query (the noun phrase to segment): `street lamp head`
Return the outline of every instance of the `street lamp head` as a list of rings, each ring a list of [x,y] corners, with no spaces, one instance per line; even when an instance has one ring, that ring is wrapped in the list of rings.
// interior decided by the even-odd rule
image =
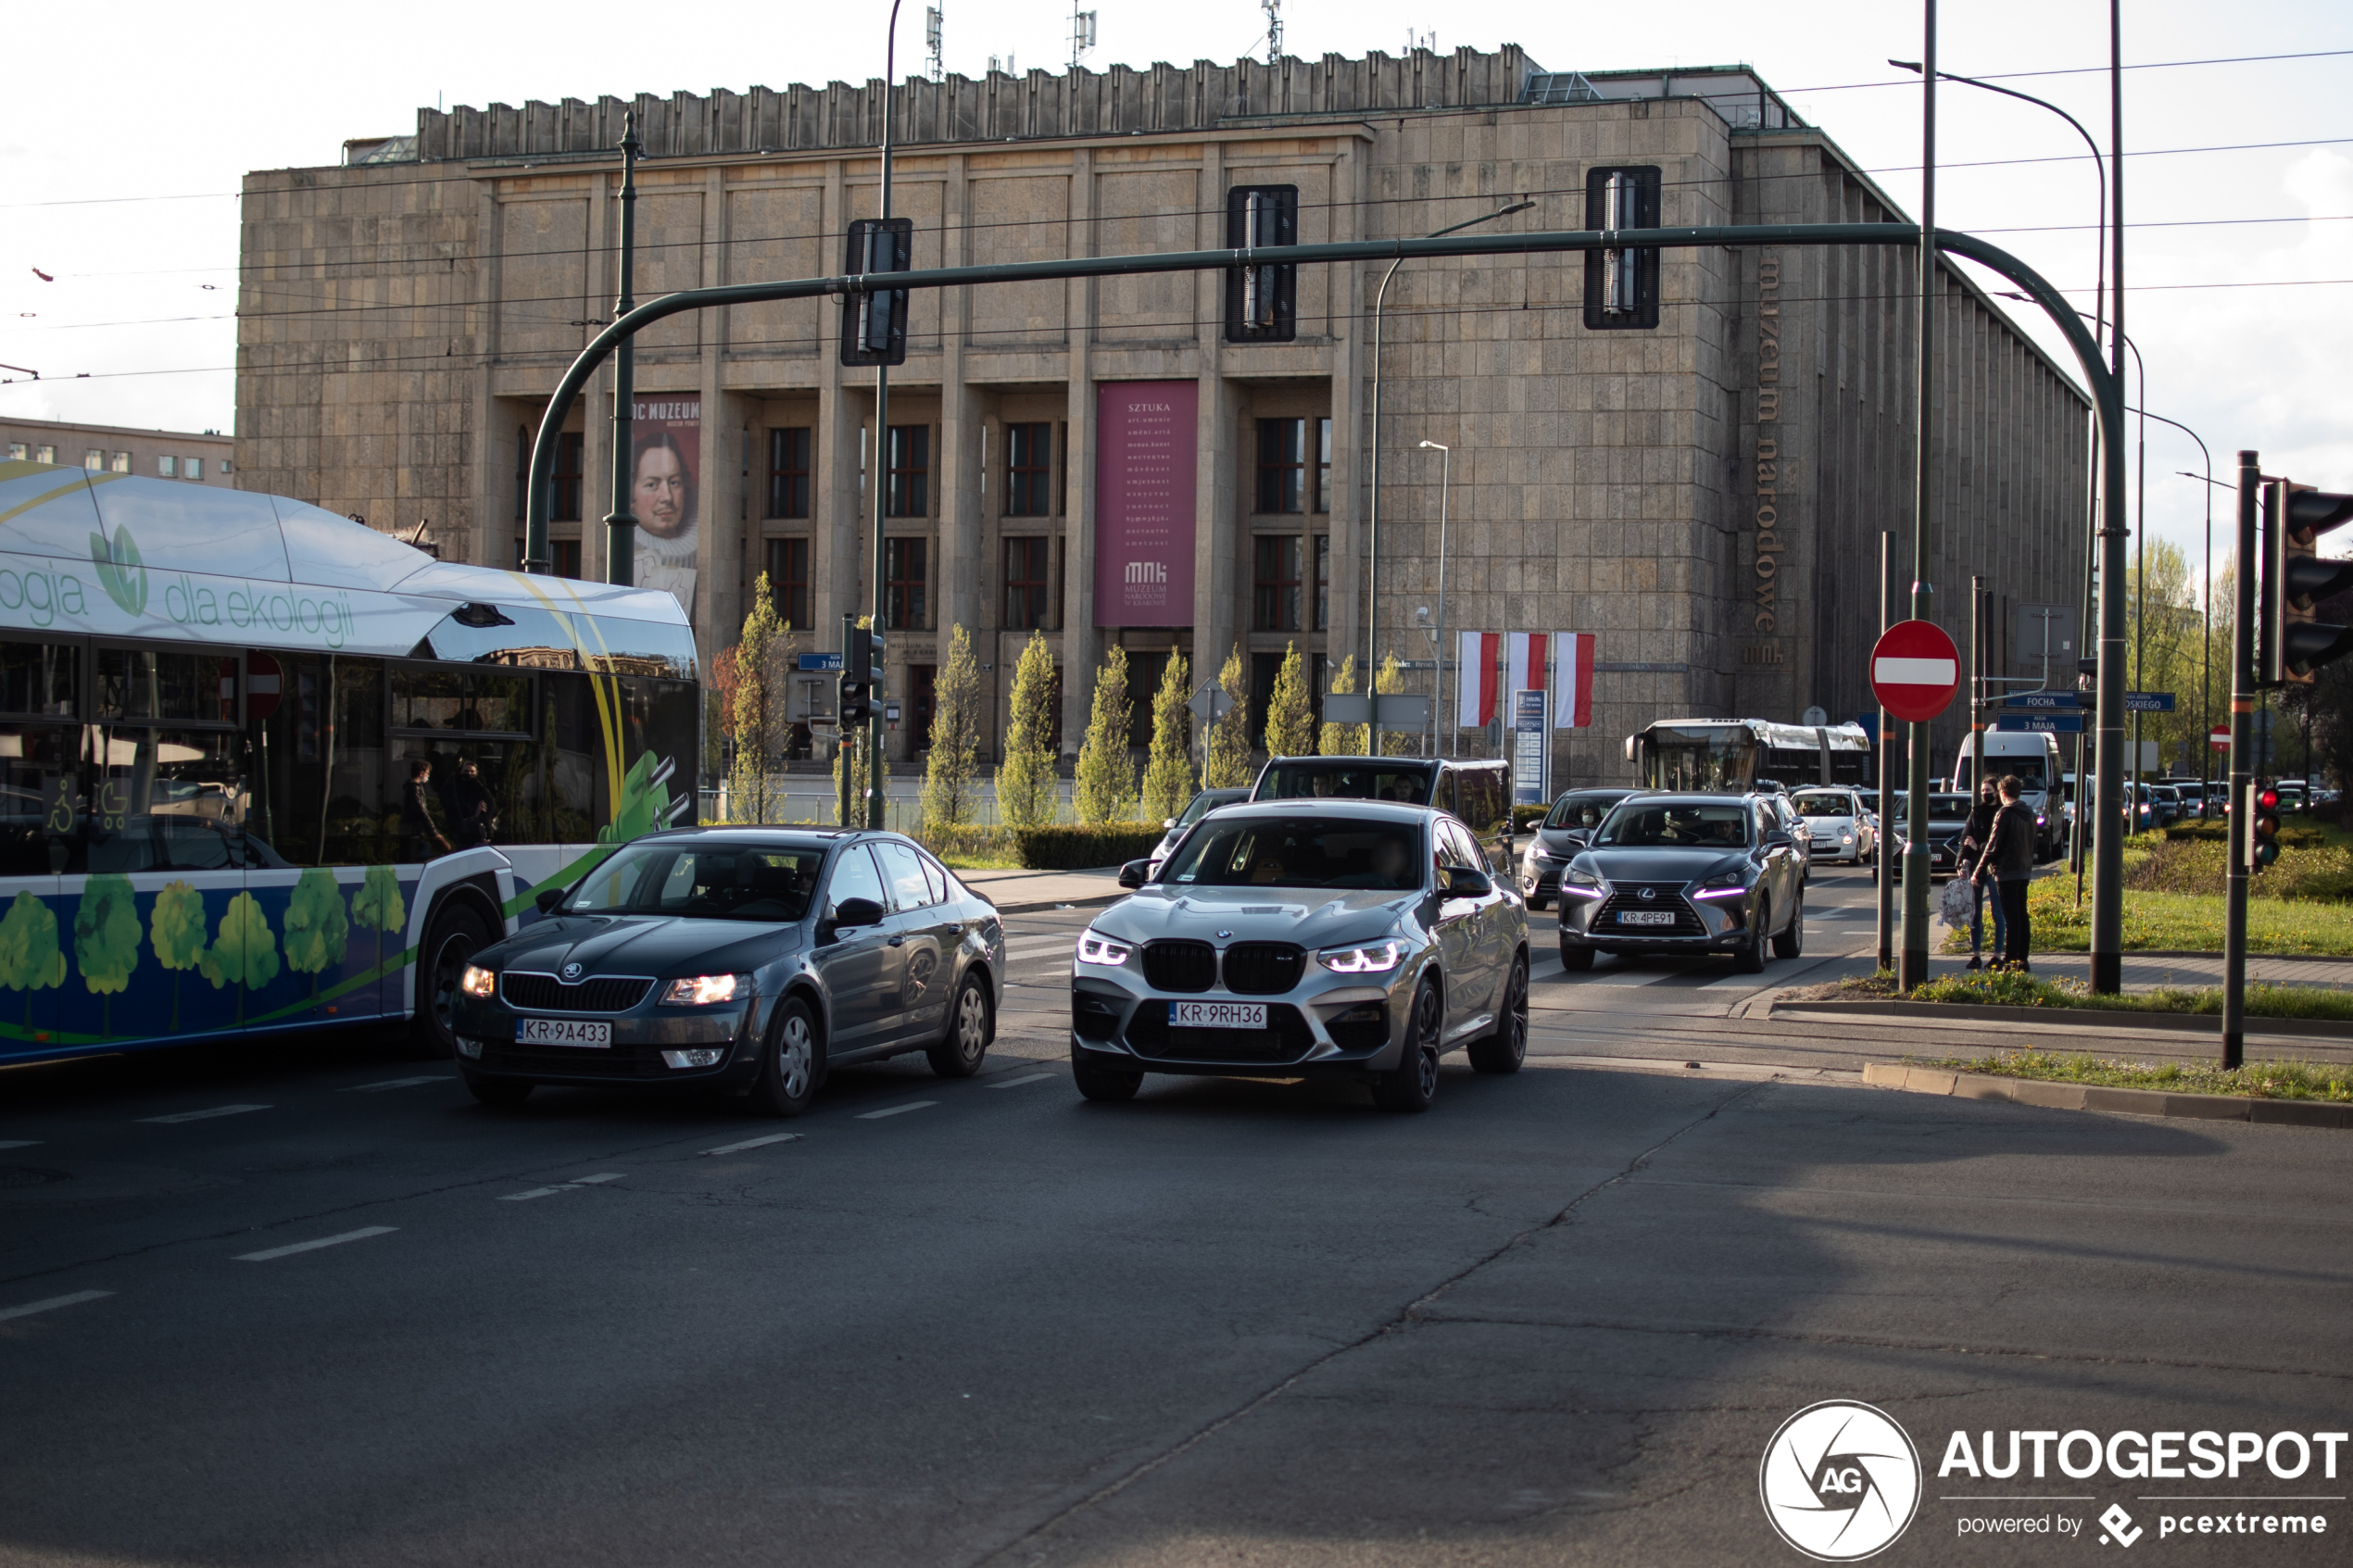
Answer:
[[[1507,216],[1531,209],[1537,205],[1532,199],[1524,199],[1503,207],[1494,215],[1498,217]]]
[[[1434,449],[1450,452],[1451,448],[1443,445],[1425,439],[1419,443],[1420,448]]]
[[[1886,62],[1895,68],[1908,70],[1917,73],[1920,71],[1922,68],[1920,62],[1899,60],[1891,58]]]
[[[1429,620],[1430,612],[1428,606],[1418,606],[1415,610],[1416,624],[1427,624]]]

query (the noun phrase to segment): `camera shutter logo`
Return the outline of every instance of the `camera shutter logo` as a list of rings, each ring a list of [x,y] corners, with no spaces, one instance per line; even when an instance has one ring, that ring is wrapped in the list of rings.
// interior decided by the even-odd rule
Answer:
[[[1922,1471],[1917,1450],[1903,1428],[1884,1412],[1859,1401],[1831,1400],[1811,1405],[1787,1419],[1768,1444],[1759,1472],[1760,1497],[1768,1518],[1782,1539],[1804,1555],[1823,1562],[1854,1562],[1872,1556],[1897,1539],[1914,1517],[1920,1498]]]

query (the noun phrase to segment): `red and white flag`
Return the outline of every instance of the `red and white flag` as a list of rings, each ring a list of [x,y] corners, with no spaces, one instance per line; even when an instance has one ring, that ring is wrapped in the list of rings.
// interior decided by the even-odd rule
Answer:
[[[1542,690],[1546,685],[1548,635],[1544,633],[1506,633],[1506,691]]]
[[[1498,710],[1497,666],[1500,656],[1501,633],[1464,632],[1461,635],[1456,724],[1460,727],[1479,727],[1492,721]]]
[[[1592,722],[1592,694],[1595,637],[1593,633],[1554,633],[1552,640],[1556,666],[1555,699],[1554,722],[1555,727],[1589,727]]]

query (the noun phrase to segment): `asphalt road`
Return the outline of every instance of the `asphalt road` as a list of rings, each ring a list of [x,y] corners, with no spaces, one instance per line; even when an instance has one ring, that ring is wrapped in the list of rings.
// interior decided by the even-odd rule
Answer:
[[[1428,1117],[1384,1117],[1353,1087],[1154,1080],[1130,1106],[1081,1102],[1063,1066],[1063,958],[1088,910],[1015,918],[1015,976],[988,1073],[951,1085],[913,1065],[838,1073],[811,1115],[777,1124],[719,1103],[544,1090],[516,1112],[476,1107],[447,1069],[333,1041],[8,1076],[0,1112],[0,1564],[1177,1564],[1795,1563],[1758,1502],[1758,1461],[1783,1420],[1816,1400],[1868,1400],[1904,1425],[1926,1466],[1917,1517],[1880,1562],[2033,1563],[2100,1551],[2098,1513],[2117,1503],[2169,1562],[2342,1562],[2347,1470],[2212,1482],[1937,1476],[1952,1431],[2344,1431],[2352,1386],[2353,1135],[2070,1113],[1864,1089],[1853,1067],[1891,1046],[1872,1031],[1742,1017],[1722,976],[1667,966],[1569,978],[1539,965],[1536,1056],[1512,1079],[1450,1069]],[[2323,1537],[2158,1537],[2166,1510],[2322,1516]],[[1963,1519],[2051,1519],[2052,1535],[1961,1536]]]

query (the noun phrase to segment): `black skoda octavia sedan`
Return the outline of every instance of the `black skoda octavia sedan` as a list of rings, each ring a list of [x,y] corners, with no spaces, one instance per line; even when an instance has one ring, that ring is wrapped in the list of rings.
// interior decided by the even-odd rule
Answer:
[[[831,1066],[922,1050],[940,1076],[969,1077],[983,1063],[1003,984],[1003,935],[997,909],[912,842],[890,834],[715,827],[651,834],[624,845],[569,890],[542,894],[543,920],[476,954],[460,977],[450,1017],[464,1081],[482,1102],[518,1105],[539,1085],[690,1085],[739,1095],[762,1114],[795,1116],[807,1107]]]

